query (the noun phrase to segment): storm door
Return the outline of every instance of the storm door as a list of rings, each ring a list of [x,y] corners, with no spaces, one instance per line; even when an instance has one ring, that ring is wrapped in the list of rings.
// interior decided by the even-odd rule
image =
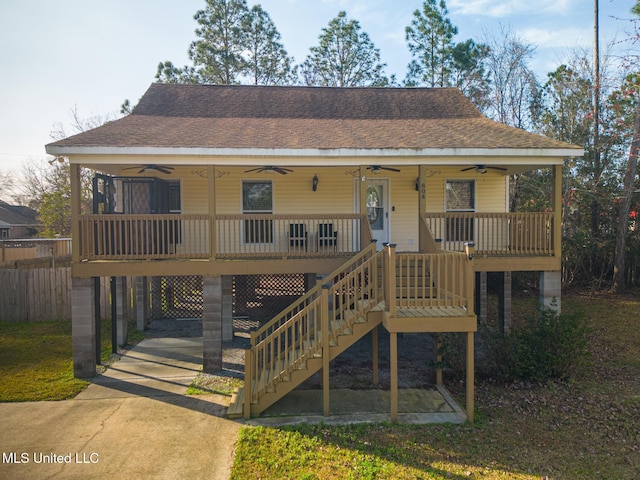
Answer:
[[[366,185],[366,212],[372,232],[373,238],[377,240],[377,247],[379,251],[382,247],[384,243],[388,243],[390,238],[389,233],[389,183],[388,179],[377,179],[373,180],[369,180]]]

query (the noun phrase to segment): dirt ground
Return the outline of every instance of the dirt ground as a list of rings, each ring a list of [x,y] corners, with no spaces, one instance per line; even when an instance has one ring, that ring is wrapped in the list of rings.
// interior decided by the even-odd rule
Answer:
[[[365,336],[332,362],[330,375],[332,388],[347,388],[358,389],[379,388],[390,389],[389,368],[389,334],[383,327],[378,327],[379,347],[379,387],[374,386],[372,382],[372,344],[371,333]],[[399,388],[427,388],[433,385],[435,380],[434,359],[434,343],[432,334],[398,334]],[[243,375],[245,349],[249,347],[250,331],[259,328],[259,322],[238,318],[234,322],[234,340],[223,344],[223,366],[226,375],[236,377]],[[202,320],[188,320],[154,320],[144,334],[150,337],[202,337]],[[298,388],[305,389],[321,389],[320,374],[315,374]]]

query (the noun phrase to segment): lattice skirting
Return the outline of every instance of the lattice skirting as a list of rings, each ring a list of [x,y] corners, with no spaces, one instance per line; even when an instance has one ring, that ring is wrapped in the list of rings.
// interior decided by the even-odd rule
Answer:
[[[270,319],[289,305],[297,298],[305,293],[305,274],[282,274],[266,275],[249,275],[233,276],[233,316],[258,321],[265,321]],[[153,277],[151,284],[151,315],[153,320],[166,319],[202,318],[203,310],[203,282],[201,276],[179,276],[175,277]]]

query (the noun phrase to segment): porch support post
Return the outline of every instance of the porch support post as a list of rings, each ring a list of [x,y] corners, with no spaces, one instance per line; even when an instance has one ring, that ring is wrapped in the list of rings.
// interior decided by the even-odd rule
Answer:
[[[304,276],[304,285],[305,293],[314,288],[317,282],[317,278],[316,273],[305,273]]]
[[[222,279],[222,342],[229,342],[233,340],[233,300],[232,281],[233,279],[231,275],[225,275],[221,277]]]
[[[390,316],[394,316],[397,312],[396,295],[396,244],[385,244],[384,269],[384,296],[386,310]]]
[[[425,231],[422,227],[423,217],[426,212],[426,165],[420,165],[418,169],[418,176],[416,180],[417,193],[418,197],[419,229],[418,227],[419,237],[418,243],[419,247],[419,251],[423,253],[427,253],[427,244],[432,238],[422,238],[426,236],[430,237],[430,235],[426,235]]]
[[[554,309],[557,313],[561,313],[561,272],[557,271],[551,271],[549,272],[540,272],[539,288],[540,294],[540,302],[543,306]]]
[[[135,282],[135,289],[134,304],[136,320],[136,329],[141,332],[144,331],[148,324],[149,318],[149,292],[148,277],[143,276],[141,277],[136,277]]]
[[[323,399],[323,416],[330,416],[330,379],[329,377],[330,361],[329,328],[329,304],[328,285],[323,285],[321,296],[321,317],[322,353],[322,377]]]
[[[203,372],[208,373],[214,373],[222,370],[222,280],[220,276],[205,276],[203,279]]]
[[[80,236],[79,227],[80,207],[82,202],[81,195],[81,190],[80,167],[76,164],[70,164],[70,176],[71,198],[71,228],[72,248],[71,250],[73,263],[80,263]]]
[[[554,216],[553,229],[553,240],[554,256],[559,259],[561,258],[562,242],[562,187],[563,183],[562,170],[562,165],[555,165],[553,171],[553,178],[554,182],[553,187]]]
[[[72,280],[71,302],[72,300],[72,344],[74,376],[80,378],[89,378],[96,375],[96,341],[95,298],[95,286],[93,278],[74,278]]]
[[[210,225],[209,226],[209,243],[210,249],[209,254],[210,260],[215,260],[217,251],[216,242],[217,235],[216,234],[216,213],[215,190],[215,166],[211,165],[208,168],[208,212]]]
[[[487,320],[487,272],[476,272],[475,299],[475,310],[479,320],[483,322]]]
[[[398,368],[397,345],[397,332],[390,332],[390,389],[391,421],[395,423],[398,421]]]
[[[118,347],[126,345],[128,337],[129,305],[130,304],[129,291],[126,277],[116,277],[116,294],[117,298],[116,305],[117,342]]]
[[[440,333],[435,333],[435,353],[436,375],[436,385],[442,385],[443,381],[442,372],[442,355],[441,351],[442,347],[442,338]]]
[[[367,215],[367,199],[366,176],[366,166],[362,165],[359,169],[359,177],[358,181],[359,189],[359,213],[362,215]]]
[[[499,300],[498,310],[499,314],[499,325],[501,333],[507,333],[510,331],[512,322],[512,272],[502,272],[502,282],[500,282],[500,288],[498,300]]]
[[[372,366],[373,376],[372,381],[373,385],[378,386],[379,384],[379,340],[378,327],[374,327],[372,331]]]
[[[467,332],[466,349],[466,406],[467,420],[470,422],[474,422],[474,381],[475,373],[474,350],[474,332]]]

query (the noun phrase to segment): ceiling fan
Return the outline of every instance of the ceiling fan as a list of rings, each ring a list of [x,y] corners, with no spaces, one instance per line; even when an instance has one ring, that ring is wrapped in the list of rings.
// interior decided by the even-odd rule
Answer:
[[[486,173],[488,169],[491,169],[503,171],[507,171],[507,169],[503,167],[499,167],[482,165],[477,165],[469,167],[468,167],[461,170],[463,172],[475,169],[477,173],[484,174]]]
[[[273,166],[262,166],[264,167],[253,168],[255,169],[246,170],[245,173],[256,172],[273,171],[280,174],[285,175],[288,173],[293,172],[293,170],[281,167]]]
[[[368,167],[367,168],[367,169],[372,171],[373,174],[379,174],[381,170],[385,170],[395,172],[400,172],[401,170],[394,168],[377,165],[372,165]]]
[[[151,164],[139,166],[124,168],[123,170],[139,169],[137,174],[144,173],[148,171],[153,170],[166,174],[170,174],[174,169],[174,167]]]

